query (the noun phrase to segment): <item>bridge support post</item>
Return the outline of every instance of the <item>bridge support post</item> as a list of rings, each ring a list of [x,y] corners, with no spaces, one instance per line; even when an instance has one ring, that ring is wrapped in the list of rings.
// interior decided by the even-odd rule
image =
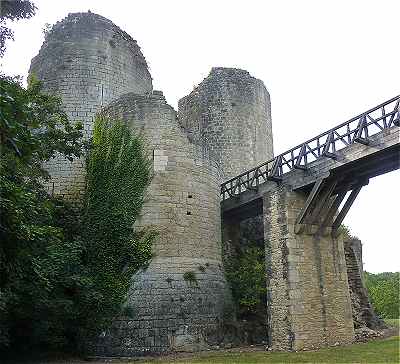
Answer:
[[[225,258],[233,256],[237,254],[236,250],[238,249],[240,242],[240,219],[235,218],[231,217],[222,217],[222,239],[223,257]]]
[[[292,192],[285,184],[280,184],[273,190],[264,194],[263,198],[264,214],[264,231],[266,248],[267,286],[269,295],[268,310],[268,335],[271,348],[277,350],[296,350],[351,343],[354,339],[354,332],[342,236],[334,237],[331,233],[331,229],[306,229],[300,233],[296,233],[296,221],[307,199],[306,193],[300,192]]]

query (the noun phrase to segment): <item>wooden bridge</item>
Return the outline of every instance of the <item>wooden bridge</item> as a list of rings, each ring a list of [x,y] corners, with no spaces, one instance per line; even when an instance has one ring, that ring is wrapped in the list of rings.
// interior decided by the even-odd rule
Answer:
[[[273,159],[247,171],[221,185],[223,233],[224,244],[238,244],[240,221],[259,215],[263,216],[264,238],[266,253],[266,276],[268,292],[268,330],[269,345],[275,349],[291,350],[349,343],[354,340],[352,315],[342,237],[338,229],[361,189],[372,177],[392,171],[400,167],[399,109],[400,95],[391,99],[277,156]]]
[[[261,214],[262,205],[261,200],[263,194],[281,183],[288,185],[294,191],[301,190],[310,193],[304,210],[298,221],[299,225],[305,222],[312,223],[312,218],[309,214],[310,207],[318,200],[320,208],[314,209],[314,217],[318,215],[323,204],[321,199],[330,201],[331,205],[327,215],[328,219],[332,218],[345,198],[348,191],[352,191],[338,216],[333,223],[334,231],[338,228],[363,185],[367,184],[370,178],[399,168],[400,162],[400,144],[399,137],[400,113],[399,109],[400,95],[389,100],[325,132],[277,156],[273,159],[247,171],[227,181],[221,185],[222,209],[223,214],[230,215],[240,214],[243,218]]]

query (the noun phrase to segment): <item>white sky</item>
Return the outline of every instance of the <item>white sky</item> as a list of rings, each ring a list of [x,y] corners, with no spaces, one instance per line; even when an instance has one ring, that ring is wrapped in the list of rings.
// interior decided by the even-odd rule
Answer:
[[[137,40],[149,64],[155,89],[163,90],[169,103],[176,108],[178,99],[188,94],[209,72],[212,66],[236,67],[248,70],[254,76],[263,80],[271,95],[275,155],[280,153],[400,93],[400,35],[399,24],[400,0],[293,1],[175,0],[110,1],[92,0],[33,0],[39,9],[34,19],[13,23],[16,41],[8,43],[6,55],[0,62],[4,73],[27,75],[31,58],[37,54],[43,41],[42,29],[46,23],[53,24],[71,12],[91,11],[107,17]],[[398,236],[398,219],[400,173],[396,171],[373,179],[361,192],[345,220],[352,230],[363,242],[364,266],[369,272],[399,271],[400,240]]]

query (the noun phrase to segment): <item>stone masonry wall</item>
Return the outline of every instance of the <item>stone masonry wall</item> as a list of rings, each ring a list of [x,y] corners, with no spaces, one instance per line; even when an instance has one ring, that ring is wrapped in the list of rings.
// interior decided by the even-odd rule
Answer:
[[[152,228],[159,233],[154,248],[155,256],[148,268],[134,275],[127,304],[133,313],[132,317],[121,318],[109,332],[105,334],[98,346],[97,353],[101,355],[116,355],[125,356],[167,352],[173,350],[198,350],[219,339],[224,311],[224,306],[229,303],[229,296],[222,268],[221,248],[220,198],[219,193],[220,177],[217,166],[210,161],[207,155],[202,155],[198,147],[191,144],[178,123],[175,111],[168,105],[160,92],[156,91],[149,95],[125,94],[108,106],[102,113],[114,119],[122,119],[144,138],[147,151],[153,158],[154,177],[137,227]]]
[[[215,155],[222,168],[225,181],[255,166],[273,158],[273,145],[270,98],[269,94],[262,81],[251,76],[247,71],[230,68],[213,68],[208,77],[201,82],[190,94],[179,101],[179,121],[188,134],[191,140],[209,150]]]
[[[44,90],[60,96],[70,121],[83,123],[85,138],[90,137],[93,127],[93,117],[98,110],[120,95],[130,91],[138,93],[144,93],[152,90],[152,80],[145,60],[136,41],[106,18],[92,13],[74,13],[69,15],[63,20],[55,24],[43,43],[39,53],[32,61],[29,73],[33,74],[43,82]],[[46,168],[53,178],[47,186],[50,192],[72,199],[78,198],[84,188],[84,159],[71,162],[60,157],[56,157],[46,164]]]
[[[344,243],[344,248],[346,261],[348,280],[352,305],[352,309],[354,328],[358,329],[363,327],[367,327],[372,330],[381,329],[386,327],[383,321],[376,314],[370,302],[367,290],[364,283],[363,274],[362,251],[362,245],[360,240],[356,239],[347,239]]]
[[[279,185],[274,191],[264,194],[264,225],[267,263],[267,286],[269,290],[268,324],[270,345],[276,350],[297,350],[314,348],[325,346],[351,343],[354,339],[354,335],[349,292],[342,237],[334,238],[330,235],[317,235],[295,234],[295,221],[306,199],[302,193],[292,192],[284,185]]]

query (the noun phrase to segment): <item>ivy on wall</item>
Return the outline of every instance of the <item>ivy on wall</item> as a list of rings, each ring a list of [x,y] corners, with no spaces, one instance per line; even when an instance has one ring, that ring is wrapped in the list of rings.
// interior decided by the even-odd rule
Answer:
[[[265,256],[264,249],[259,247],[250,245],[244,248],[235,256],[224,262],[226,277],[231,288],[234,301],[237,307],[238,318],[248,318],[251,316],[257,316],[266,310],[266,296],[267,292],[266,285],[266,281]]]
[[[132,275],[141,267],[146,265],[152,256],[152,241],[155,235],[153,231],[139,231],[133,227],[144,201],[146,190],[151,181],[150,161],[143,151],[143,143],[140,138],[132,134],[125,123],[112,120],[100,116],[96,118],[92,146],[87,159],[87,186],[85,195],[82,220],[83,224],[83,231],[82,238],[85,243],[86,263],[97,292],[103,298],[95,304],[90,303],[86,310],[96,320],[102,317],[106,318],[103,322],[99,322],[99,326],[107,326],[112,318],[119,313],[126,297],[130,284]]]
[[[76,351],[107,327],[114,318],[121,314],[133,273],[147,264],[152,255],[151,248],[154,233],[150,231],[139,231],[133,227],[142,206],[146,189],[151,180],[150,162],[143,149],[142,140],[130,132],[125,124],[99,117],[95,123],[95,130],[87,161],[87,188],[80,206],[72,206],[61,199],[48,196],[41,183],[48,175],[42,167],[44,162],[58,153],[70,158],[82,155],[84,150],[81,140],[81,125],[70,125],[57,97],[42,94],[40,84],[33,78],[26,90],[13,78],[0,77],[0,140],[0,210],[0,356],[46,351],[51,349]]]

